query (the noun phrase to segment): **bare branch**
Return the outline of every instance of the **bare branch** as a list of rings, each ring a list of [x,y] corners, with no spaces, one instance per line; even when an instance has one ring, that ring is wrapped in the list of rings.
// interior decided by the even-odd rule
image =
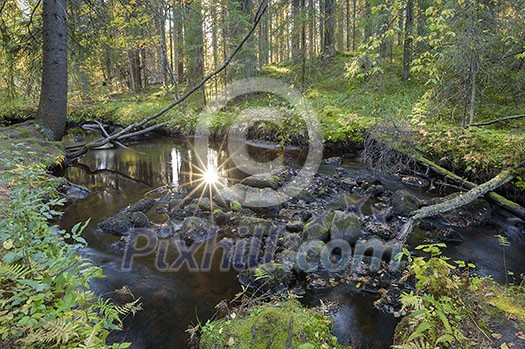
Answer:
[[[497,123],[503,121],[512,119],[516,119],[520,118],[525,117],[525,114],[520,114],[522,115],[515,115],[502,117],[497,119],[486,122],[476,123],[471,124],[468,126],[485,126]]]

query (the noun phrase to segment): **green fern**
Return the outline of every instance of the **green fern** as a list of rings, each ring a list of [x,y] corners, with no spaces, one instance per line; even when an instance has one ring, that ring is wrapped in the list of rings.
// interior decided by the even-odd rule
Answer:
[[[422,339],[420,339],[415,342],[406,343],[401,345],[393,345],[392,348],[395,349],[435,349],[431,344]]]
[[[5,279],[14,280],[23,279],[30,271],[30,269],[26,266],[19,264],[9,264],[1,263],[0,261],[0,280]]]
[[[126,316],[130,313],[134,314],[135,316],[136,312],[142,310],[142,303],[139,303],[140,299],[140,297],[132,302],[124,304],[125,305],[116,305],[115,308],[119,315]]]
[[[44,320],[44,326],[35,330],[32,330],[27,336],[19,341],[25,344],[44,343],[48,344],[51,343],[64,344],[70,341],[69,340],[78,336],[77,331],[79,324],[76,322],[67,321],[63,319],[54,319],[52,320]]]
[[[83,343],[79,345],[77,349],[97,349],[97,343],[95,343],[95,333],[96,329],[93,329],[93,330],[89,336],[87,337]]]

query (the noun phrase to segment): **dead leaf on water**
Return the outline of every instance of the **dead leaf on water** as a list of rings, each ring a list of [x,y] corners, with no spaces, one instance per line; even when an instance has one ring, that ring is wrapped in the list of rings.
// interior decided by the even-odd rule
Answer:
[[[515,333],[516,337],[520,339],[525,340],[525,335],[522,331],[518,331],[520,332]]]

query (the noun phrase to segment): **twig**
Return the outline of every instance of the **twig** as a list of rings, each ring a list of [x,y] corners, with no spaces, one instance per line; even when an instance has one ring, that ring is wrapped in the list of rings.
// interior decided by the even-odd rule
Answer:
[[[493,124],[499,122],[512,119],[516,119],[520,118],[525,117],[525,114],[521,114],[519,115],[515,115],[502,117],[497,119],[486,122],[476,123],[474,123],[467,126],[484,126]]]

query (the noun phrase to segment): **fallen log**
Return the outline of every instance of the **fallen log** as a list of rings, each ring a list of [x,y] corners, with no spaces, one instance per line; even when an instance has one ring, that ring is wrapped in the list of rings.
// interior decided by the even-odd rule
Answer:
[[[422,219],[435,216],[463,206],[468,204],[480,197],[496,189],[502,185],[509,182],[517,176],[522,176],[525,172],[525,167],[523,163],[514,168],[504,170],[490,180],[480,185],[474,187],[466,193],[461,193],[449,200],[436,204],[422,207],[412,213],[408,221],[405,223],[396,237],[396,238],[404,243],[412,231],[415,224]]]
[[[465,179],[435,163],[421,155],[417,153],[413,155],[417,160],[419,162],[427,166],[435,172],[443,176],[443,177],[456,183],[467,190],[471,190],[479,186],[478,185]],[[484,197],[490,202],[515,215],[525,221],[525,208],[518,204],[492,191],[488,192]],[[517,167],[520,168],[524,166],[522,165]]]

